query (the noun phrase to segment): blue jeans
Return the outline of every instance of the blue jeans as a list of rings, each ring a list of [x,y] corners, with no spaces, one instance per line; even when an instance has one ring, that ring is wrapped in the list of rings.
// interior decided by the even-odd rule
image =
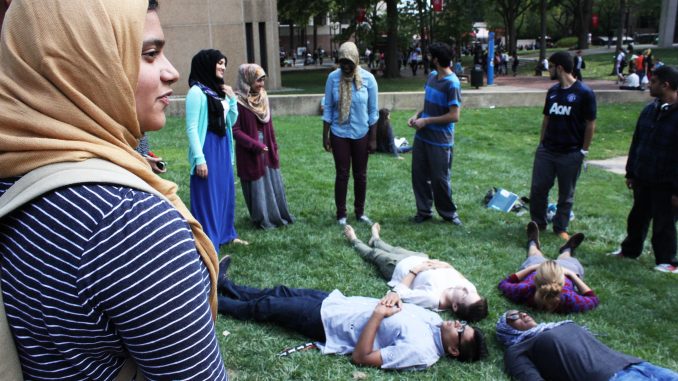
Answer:
[[[648,362],[643,362],[629,366],[615,374],[609,381],[631,381],[642,380],[665,381],[678,381],[678,373],[668,369],[656,366]]]
[[[240,320],[251,320],[272,323],[299,333],[314,340],[324,342],[325,334],[320,312],[323,300],[330,294],[326,292],[309,289],[295,289],[280,285],[273,288],[263,289],[235,285],[232,281],[226,279],[219,283],[219,290],[223,295],[218,296],[218,313],[229,315]]]

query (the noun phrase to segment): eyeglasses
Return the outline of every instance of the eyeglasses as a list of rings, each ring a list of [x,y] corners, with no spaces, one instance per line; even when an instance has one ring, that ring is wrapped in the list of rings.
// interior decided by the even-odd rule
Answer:
[[[466,321],[460,321],[460,327],[459,327],[456,329],[458,334],[458,345],[461,345],[462,339],[463,334],[467,326],[468,325]]]
[[[520,313],[521,312],[517,311],[512,313],[506,316],[506,320],[511,321],[515,321],[520,319]]]

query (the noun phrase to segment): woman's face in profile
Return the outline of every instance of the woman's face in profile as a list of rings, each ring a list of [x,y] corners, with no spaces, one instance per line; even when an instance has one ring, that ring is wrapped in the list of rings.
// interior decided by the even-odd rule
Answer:
[[[262,76],[254,82],[254,83],[251,87],[251,92],[256,93],[258,93],[264,88],[265,84],[265,76]]]
[[[165,42],[164,35],[157,12],[151,11],[146,14],[143,36],[143,42],[139,75],[135,96],[137,117],[142,132],[160,130],[165,124],[165,110],[169,104],[169,97],[172,93],[170,86],[179,79],[179,74],[166,57],[163,50]]]
[[[226,60],[223,58],[219,60],[216,65],[216,72],[215,74],[218,79],[223,79],[226,67]]]

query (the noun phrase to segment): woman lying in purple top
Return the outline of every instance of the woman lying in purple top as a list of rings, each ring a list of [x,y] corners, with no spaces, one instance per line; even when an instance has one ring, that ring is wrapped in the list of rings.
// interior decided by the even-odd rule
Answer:
[[[584,238],[582,233],[575,234],[560,248],[557,260],[547,260],[540,251],[539,236],[539,230],[536,223],[531,222],[527,225],[528,245],[528,255],[518,272],[510,275],[499,283],[499,288],[507,298],[517,303],[523,303],[536,308],[559,313],[584,312],[593,309],[599,304],[599,300],[594,291],[583,282],[584,269],[580,262],[574,257],[574,250],[580,245]]]

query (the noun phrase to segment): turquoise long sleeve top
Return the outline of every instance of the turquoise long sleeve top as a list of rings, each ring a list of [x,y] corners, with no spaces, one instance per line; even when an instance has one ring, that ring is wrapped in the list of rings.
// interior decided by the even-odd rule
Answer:
[[[187,95],[185,100],[186,110],[186,130],[189,144],[188,159],[190,166],[190,174],[193,175],[197,165],[207,163],[202,150],[207,132],[208,120],[208,112],[207,97],[198,86],[192,86]],[[237,119],[238,115],[237,102],[237,98],[227,98],[224,101],[226,133],[226,138],[230,140],[231,154],[231,163],[235,162],[233,146],[233,140],[232,127]]]

